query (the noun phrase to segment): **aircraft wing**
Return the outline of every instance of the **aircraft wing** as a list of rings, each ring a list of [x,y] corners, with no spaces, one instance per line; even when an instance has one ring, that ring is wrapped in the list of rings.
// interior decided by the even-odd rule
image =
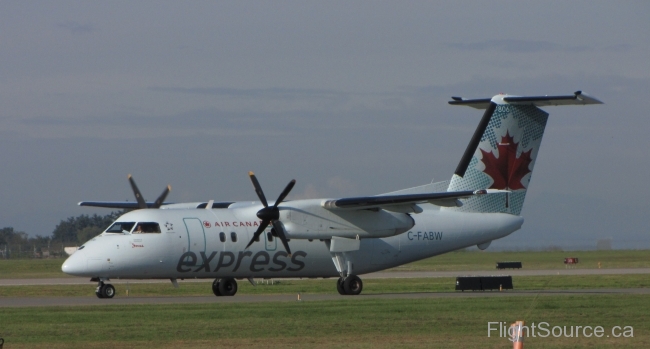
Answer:
[[[139,205],[137,202],[121,201],[84,201],[77,203],[80,206],[110,208],[125,209],[139,209]],[[204,209],[209,204],[205,202],[177,203],[165,202],[161,204],[161,208],[173,208],[190,209],[195,208]],[[227,208],[234,202],[212,202],[212,208]],[[156,208],[154,202],[146,202],[148,208]]]
[[[123,202],[117,201],[83,201],[78,203],[78,206],[99,207],[106,208],[129,209],[138,209],[139,207],[138,202],[134,202],[124,201]],[[154,202],[146,202],[148,208],[154,208]],[[161,205],[169,205],[174,203],[165,202]]]
[[[364,209],[384,209],[390,211],[408,213],[418,213],[423,212],[421,208],[417,207],[417,203],[430,203],[438,206],[455,207],[463,205],[458,199],[468,198],[477,195],[482,195],[509,192],[504,190],[486,189],[471,191],[441,192],[433,193],[376,196],[343,198],[334,200],[328,200],[323,203],[323,207],[327,209],[353,209],[357,210]]]

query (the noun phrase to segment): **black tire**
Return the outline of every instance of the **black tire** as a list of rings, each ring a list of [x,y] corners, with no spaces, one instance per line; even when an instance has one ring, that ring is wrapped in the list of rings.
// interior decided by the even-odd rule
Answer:
[[[337,281],[337,290],[340,295],[346,295],[345,290],[343,286],[344,280],[344,278],[340,277]]]
[[[219,284],[220,286],[219,279],[215,279],[213,282],[212,286],[212,290],[215,296],[222,296],[222,295],[219,290]]]
[[[236,281],[232,278],[224,278],[219,281],[219,284],[218,289],[221,295],[224,296],[233,296],[236,294],[237,290],[237,285]]]
[[[107,298],[109,299],[114,297],[115,295],[115,288],[110,284],[106,284],[101,287],[100,292],[102,294],[103,298]]]
[[[354,275],[350,275],[344,279],[343,286],[344,290],[347,295],[356,295],[360,294],[363,288],[363,284],[361,280],[358,276]]]
[[[103,284],[99,286],[98,285],[95,291],[96,296],[101,299],[104,298],[102,293],[102,289],[104,285]]]

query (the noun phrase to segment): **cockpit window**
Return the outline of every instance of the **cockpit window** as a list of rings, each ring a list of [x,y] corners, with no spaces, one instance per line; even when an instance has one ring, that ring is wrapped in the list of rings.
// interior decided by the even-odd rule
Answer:
[[[153,233],[161,233],[160,228],[158,223],[152,222],[138,222],[135,228],[132,233],[134,234]]]
[[[115,222],[114,224],[109,227],[106,231],[108,233],[121,233],[130,232],[133,227],[135,223],[136,222]]]

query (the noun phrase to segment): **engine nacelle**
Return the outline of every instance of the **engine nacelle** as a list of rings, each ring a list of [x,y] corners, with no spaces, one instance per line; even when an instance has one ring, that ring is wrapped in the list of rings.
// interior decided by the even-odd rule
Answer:
[[[415,222],[409,214],[392,212],[381,210],[340,210],[334,211],[312,206],[312,209],[304,210],[293,208],[282,212],[282,220],[287,232],[287,238],[292,239],[330,239],[334,237],[338,237],[354,239],[359,238],[378,238],[394,236],[406,232],[414,226]]]

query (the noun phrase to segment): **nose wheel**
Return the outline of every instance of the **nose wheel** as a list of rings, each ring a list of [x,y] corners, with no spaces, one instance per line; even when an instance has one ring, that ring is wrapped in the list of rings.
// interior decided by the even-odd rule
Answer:
[[[113,298],[115,294],[115,287],[110,284],[105,284],[102,282],[100,282],[97,287],[95,292],[97,297],[100,298]]]
[[[358,276],[354,275],[349,275],[345,278],[342,277],[337,280],[337,291],[342,295],[359,295],[363,288],[363,284],[361,280]]]

